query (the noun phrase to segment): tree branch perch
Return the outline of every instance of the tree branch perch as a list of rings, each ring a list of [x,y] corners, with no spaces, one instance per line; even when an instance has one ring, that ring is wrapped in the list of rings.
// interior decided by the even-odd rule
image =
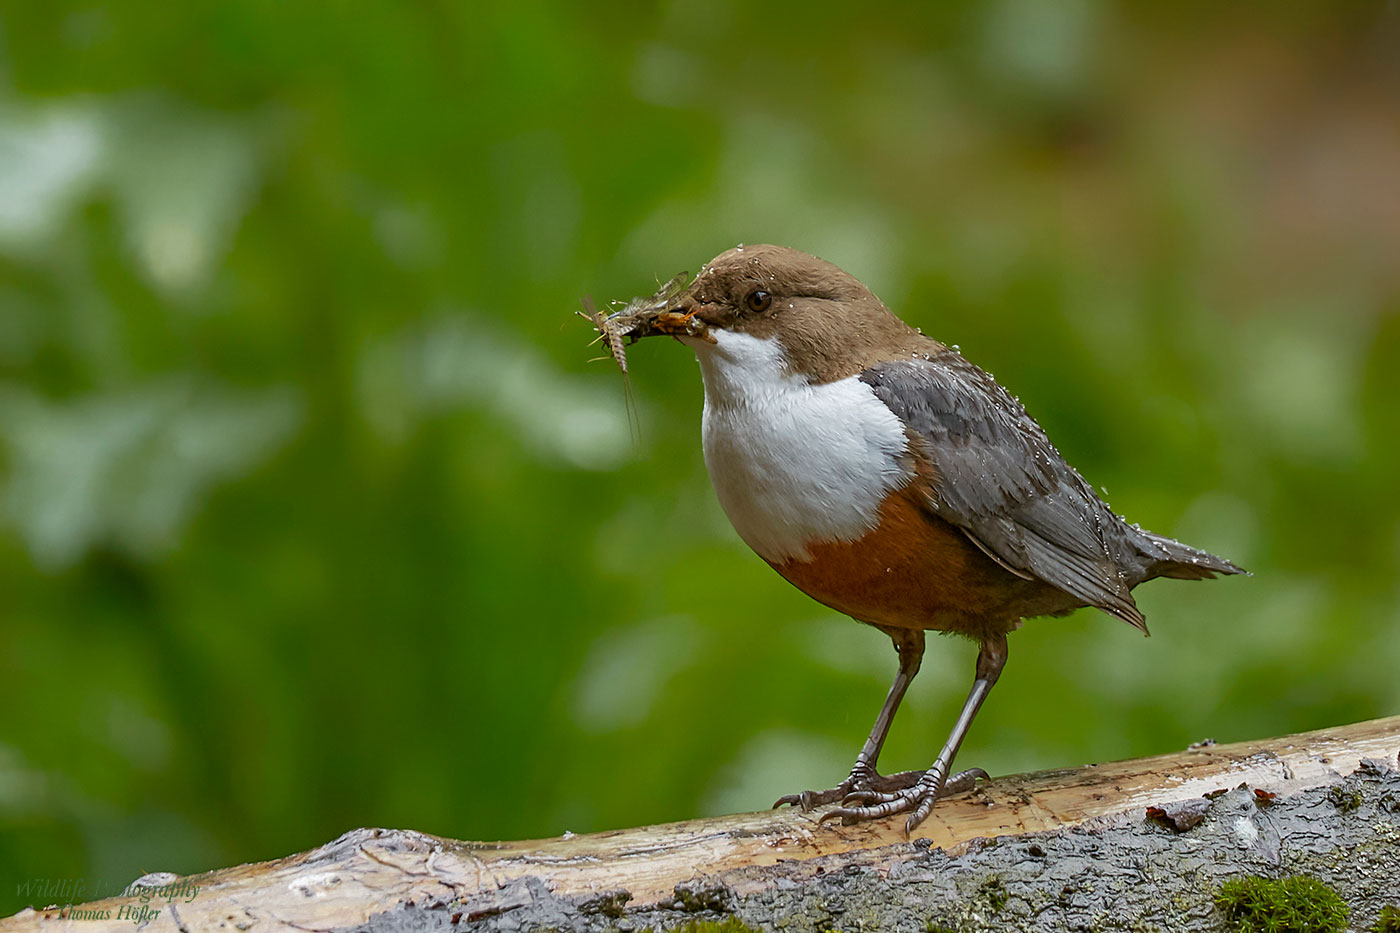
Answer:
[[[999,778],[969,793],[942,801],[909,841],[901,818],[854,826],[816,825],[816,814],[779,810],[544,840],[492,843],[460,842],[411,831],[360,829],[304,854],[182,878],[198,894],[143,902],[133,896],[22,912],[0,922],[0,933],[121,930],[182,931],[605,929],[671,926],[688,918],[735,913],[754,925],[812,929],[924,929],[929,922],[953,929],[1065,927],[1077,921],[1187,929],[1210,918],[1212,892],[1221,879],[1244,874],[1312,874],[1335,886],[1352,907],[1354,922],[1400,900],[1400,722],[1400,716],[1275,739],[1196,748],[1165,756]]]

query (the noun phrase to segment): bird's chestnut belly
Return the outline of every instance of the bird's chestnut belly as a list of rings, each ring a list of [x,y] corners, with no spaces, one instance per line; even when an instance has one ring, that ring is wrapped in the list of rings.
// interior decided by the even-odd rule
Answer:
[[[1038,580],[1026,580],[1008,572],[985,555],[958,528],[934,516],[915,499],[916,494],[907,487],[884,498],[877,528],[853,542],[809,542],[810,559],[769,563],[790,582],[818,601],[864,622],[890,627],[953,631],[978,636],[1014,628],[1022,617],[1065,612],[1081,604],[1068,595]]]

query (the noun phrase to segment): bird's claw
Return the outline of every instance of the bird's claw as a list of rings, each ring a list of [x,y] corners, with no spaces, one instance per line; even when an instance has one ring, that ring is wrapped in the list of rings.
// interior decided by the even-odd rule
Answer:
[[[773,805],[775,809],[784,805],[800,807],[804,812],[832,803],[845,800],[855,794],[882,794],[914,787],[924,775],[922,771],[906,771],[884,777],[859,761],[849,776],[834,788],[821,791],[805,790],[796,794],[789,794],[779,798]]]
[[[772,805],[775,809],[784,805],[800,807],[802,811],[807,812],[824,805],[843,800],[852,794],[863,792],[870,785],[862,778],[856,778],[853,774],[836,787],[821,791],[805,790],[796,794],[783,795]]]
[[[910,833],[927,818],[934,804],[940,797],[972,789],[978,777],[989,779],[987,773],[981,769],[971,769],[960,772],[945,780],[936,766],[927,772],[913,785],[891,792],[883,792],[862,788],[847,793],[839,806],[822,814],[819,823],[839,818],[844,825],[884,818],[898,813],[913,810],[905,822],[906,833]]]
[[[805,812],[841,798],[847,791],[842,785],[825,791],[819,791],[805,790],[796,794],[788,794],[778,798],[773,805],[774,810],[785,805],[798,807]]]

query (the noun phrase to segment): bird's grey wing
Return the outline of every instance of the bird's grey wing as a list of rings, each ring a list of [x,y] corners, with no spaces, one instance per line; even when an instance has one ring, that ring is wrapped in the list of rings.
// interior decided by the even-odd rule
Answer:
[[[1009,571],[1023,577],[1040,579],[1145,631],[1145,620],[1136,606],[1120,558],[1136,559],[1130,528],[1107,507],[1087,483],[1063,458],[1025,409],[988,374],[948,348],[924,357],[880,363],[859,375],[910,430],[912,439],[934,468],[924,494],[933,513],[961,529],[976,545]]]

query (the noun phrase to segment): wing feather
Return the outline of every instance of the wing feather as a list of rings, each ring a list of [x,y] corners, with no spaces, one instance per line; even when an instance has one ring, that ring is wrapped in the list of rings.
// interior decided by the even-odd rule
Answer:
[[[1144,620],[1131,595],[1131,583],[1123,570],[1141,558],[1131,542],[1131,530],[1093,491],[1089,484],[1067,463],[1025,409],[988,374],[947,347],[927,357],[881,363],[865,371],[860,377],[905,424],[935,469],[924,493],[928,508],[957,527],[1001,566],[1020,577],[1035,577],[1146,631]]]

